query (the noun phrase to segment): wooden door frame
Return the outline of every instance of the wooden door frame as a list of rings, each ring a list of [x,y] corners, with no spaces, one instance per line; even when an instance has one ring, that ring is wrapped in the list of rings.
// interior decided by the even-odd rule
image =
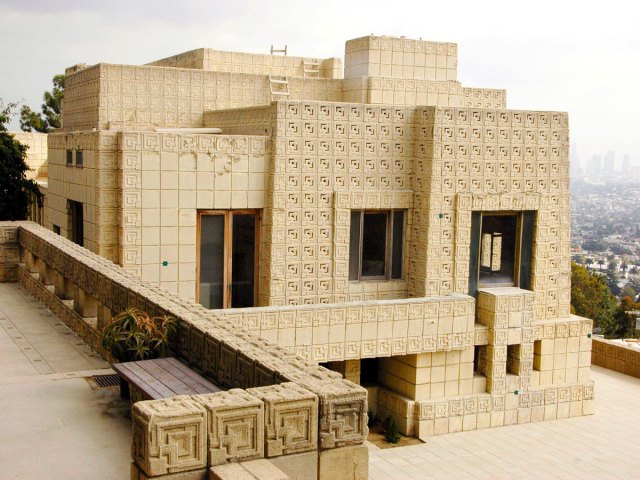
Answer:
[[[201,235],[201,220],[202,216],[211,215],[220,215],[224,216],[223,279],[223,304],[222,309],[232,308],[231,304],[232,292],[232,277],[233,273],[232,262],[233,222],[232,220],[234,215],[250,214],[255,216],[254,262],[254,290],[253,301],[256,307],[258,296],[259,266],[260,232],[261,214],[261,210],[257,209],[242,209],[214,210],[197,210],[196,237],[196,302],[200,304],[200,263]]]

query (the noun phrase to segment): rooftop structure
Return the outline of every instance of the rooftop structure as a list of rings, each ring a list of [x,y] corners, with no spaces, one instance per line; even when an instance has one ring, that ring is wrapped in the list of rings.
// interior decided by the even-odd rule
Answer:
[[[346,43],[343,79],[340,59],[320,59],[196,50],[141,66],[99,64],[67,68],[62,131],[49,136],[49,185],[45,226],[123,267],[127,272],[213,311],[207,321],[223,318],[313,364],[321,363],[368,389],[368,408],[380,416],[395,418],[403,433],[420,437],[593,413],[593,384],[590,378],[591,321],[570,314],[569,167],[568,119],[566,113],[507,110],[505,91],[463,87],[457,79],[457,45],[369,35]]]

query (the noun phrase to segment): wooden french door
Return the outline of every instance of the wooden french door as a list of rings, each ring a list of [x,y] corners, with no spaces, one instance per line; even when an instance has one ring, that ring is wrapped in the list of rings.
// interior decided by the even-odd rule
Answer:
[[[199,211],[198,222],[197,299],[203,306],[209,309],[255,307],[257,296],[257,285],[259,226],[259,212],[255,210],[243,210],[221,211]]]

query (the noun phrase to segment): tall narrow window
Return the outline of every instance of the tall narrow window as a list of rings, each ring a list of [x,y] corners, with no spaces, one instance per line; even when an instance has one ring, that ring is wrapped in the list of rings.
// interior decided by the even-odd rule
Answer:
[[[83,151],[81,150],[77,150],[76,153],[76,166],[78,167],[82,167],[84,162],[83,161]]]
[[[251,307],[255,305],[257,296],[257,255],[259,215],[257,211],[206,211],[199,214],[198,266],[199,270],[198,289],[198,300],[204,307],[213,309],[226,308]]]
[[[507,286],[516,284],[515,273],[518,245],[518,223],[519,215],[513,214],[497,215],[482,215],[480,254],[480,262],[479,281],[480,285],[502,285]]]
[[[82,247],[84,243],[84,232],[83,209],[83,203],[69,200],[68,202],[69,222],[69,232],[70,234],[69,239]]]
[[[404,211],[400,210],[393,211],[351,211],[350,241],[349,279],[353,281],[364,280],[389,279],[402,279],[404,230]]]
[[[73,151],[71,150],[66,150],[66,166],[72,166],[73,164]]]

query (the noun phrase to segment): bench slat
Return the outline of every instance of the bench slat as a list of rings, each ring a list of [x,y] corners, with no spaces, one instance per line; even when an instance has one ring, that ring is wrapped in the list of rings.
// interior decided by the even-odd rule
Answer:
[[[141,391],[145,398],[160,399],[178,395],[185,395],[216,392],[222,389],[202,376],[174,357],[119,363],[113,366],[114,370],[135,388]]]
[[[125,378],[125,380],[143,392],[143,394],[152,399],[156,399],[165,398],[166,395],[152,387],[147,381],[145,372],[139,372],[139,369],[132,370],[130,365],[126,363],[121,363],[113,365],[114,370],[115,370]]]
[[[157,381],[172,392],[171,396],[176,395],[188,395],[193,393],[193,390],[180,379],[176,377],[155,362],[142,361],[144,362],[136,362],[137,366],[145,371]]]
[[[149,388],[161,395],[158,397],[152,397],[152,399],[156,399],[169,397],[176,394],[162,382],[156,378],[146,370],[137,365],[138,362],[135,362],[131,365],[129,365],[130,370],[136,373],[141,378],[143,385],[135,385],[140,389],[145,391]]]
[[[172,356],[171,358],[162,359],[163,361],[163,367],[170,371],[192,388],[198,393],[210,393],[220,391],[222,391],[222,389],[199,374]]]

